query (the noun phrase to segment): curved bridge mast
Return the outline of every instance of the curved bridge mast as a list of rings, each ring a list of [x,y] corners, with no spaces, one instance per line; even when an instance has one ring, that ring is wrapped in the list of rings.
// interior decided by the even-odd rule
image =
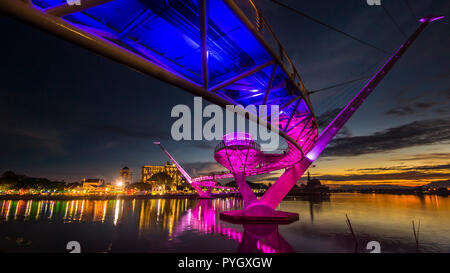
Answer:
[[[312,163],[318,158],[321,153],[345,124],[353,115],[381,81],[394,66],[416,39],[429,24],[431,22],[444,18],[443,16],[435,17],[430,16],[420,19],[421,23],[419,27],[400,47],[381,68],[365,85],[350,102],[321,133],[315,145],[298,164],[296,164],[286,171],[271,187],[259,201],[273,208],[277,206]]]

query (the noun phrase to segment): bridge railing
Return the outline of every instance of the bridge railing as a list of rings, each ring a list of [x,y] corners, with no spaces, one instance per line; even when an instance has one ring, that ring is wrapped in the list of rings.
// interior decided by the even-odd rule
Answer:
[[[234,1],[249,19],[253,26],[259,33],[267,44],[277,56],[282,65],[286,73],[300,90],[304,90],[303,82],[291,59],[285,50],[282,46],[279,40],[263,15],[257,8],[254,4],[252,0],[234,0]]]
[[[226,145],[224,141],[222,141],[215,147],[215,151],[213,152],[217,153],[220,150],[227,147],[234,146],[246,147],[251,148],[256,150],[261,151],[261,147],[260,144],[252,140],[234,140],[232,141],[228,141]]]

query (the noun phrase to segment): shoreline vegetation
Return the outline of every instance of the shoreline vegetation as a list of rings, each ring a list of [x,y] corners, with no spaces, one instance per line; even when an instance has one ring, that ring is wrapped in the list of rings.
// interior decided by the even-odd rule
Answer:
[[[120,200],[143,199],[194,199],[198,198],[198,194],[173,194],[151,195],[127,195],[121,194],[113,195],[115,194],[107,195],[16,195],[7,195],[0,195],[0,200],[63,200],[61,201],[68,200],[111,200],[122,199]],[[228,197],[233,195],[222,195],[218,197]]]
[[[120,189],[109,189],[110,186],[96,188],[84,187],[82,183],[77,182],[71,183],[67,183],[63,181],[51,181],[45,178],[40,178],[28,177],[24,175],[18,175],[11,171],[6,171],[0,178],[0,200],[75,200],[79,199],[94,200],[137,199],[180,199],[189,198],[196,199],[198,196],[193,189],[184,187],[181,189],[169,189],[154,191],[148,183],[139,182],[128,185]],[[320,197],[324,197],[330,194],[343,193],[379,194],[414,195],[420,196],[427,195],[433,195],[446,196],[450,195],[450,181],[437,181],[418,187],[403,187],[389,188],[371,187],[368,184],[366,188],[350,188],[330,189],[326,186],[322,186],[318,180],[308,178],[308,184],[300,186],[295,185],[288,194],[287,197],[299,197],[303,196]],[[225,185],[226,187],[235,188],[235,191],[220,191],[214,195],[215,198],[228,197],[234,196],[239,197],[236,182],[232,181]],[[267,185],[248,181],[247,182],[257,196],[261,196],[270,188],[271,184]]]

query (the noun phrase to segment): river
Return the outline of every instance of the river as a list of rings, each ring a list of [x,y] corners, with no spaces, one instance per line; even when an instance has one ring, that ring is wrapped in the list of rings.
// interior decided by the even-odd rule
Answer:
[[[0,252],[69,252],[66,248],[68,241],[78,241],[82,252],[271,252],[367,252],[367,242],[374,241],[380,244],[381,252],[450,252],[450,197],[383,194],[336,193],[323,198],[301,197],[285,199],[277,209],[299,213],[301,220],[287,225],[244,225],[227,223],[219,219],[219,211],[242,208],[244,202],[237,198],[228,198],[209,200],[183,199],[84,200],[59,201],[55,200],[0,200]],[[419,242],[418,251],[413,231],[412,220],[419,231]],[[355,234],[357,245],[347,225],[346,214],[349,218]]]

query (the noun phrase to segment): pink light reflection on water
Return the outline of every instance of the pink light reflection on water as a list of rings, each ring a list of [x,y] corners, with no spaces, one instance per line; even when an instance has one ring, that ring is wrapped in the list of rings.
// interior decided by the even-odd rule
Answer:
[[[225,200],[221,199],[216,199],[214,200],[199,200],[194,209],[189,209],[185,215],[180,220],[173,235],[175,238],[181,236],[185,230],[195,230],[203,234],[213,234],[225,236],[230,240],[236,241],[240,244],[243,242],[244,232],[228,226],[219,220],[218,215],[218,211],[226,210],[232,207],[231,204],[227,204]],[[263,253],[278,253],[279,251],[272,247],[262,240],[258,240],[256,244],[257,250]]]

